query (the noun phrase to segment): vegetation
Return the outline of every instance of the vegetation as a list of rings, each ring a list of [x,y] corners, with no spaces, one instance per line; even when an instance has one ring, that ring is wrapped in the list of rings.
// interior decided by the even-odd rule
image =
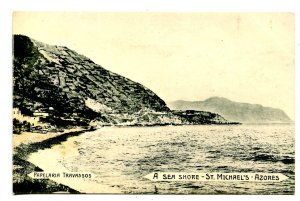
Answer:
[[[13,133],[18,134],[19,134],[26,131],[31,131],[32,125],[28,122],[27,121],[21,122],[18,120],[14,118],[13,121]]]

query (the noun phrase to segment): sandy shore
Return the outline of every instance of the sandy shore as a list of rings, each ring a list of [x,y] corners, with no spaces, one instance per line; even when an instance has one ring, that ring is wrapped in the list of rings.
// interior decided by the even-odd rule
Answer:
[[[58,173],[72,173],[73,171],[65,168],[59,161],[65,159],[63,158],[72,157],[78,155],[79,153],[74,143],[75,137],[81,134],[90,132],[89,130],[85,130],[81,128],[73,128],[60,133],[49,133],[45,134],[31,133],[26,132],[19,135],[13,135],[14,154],[13,159],[14,167],[13,172],[14,194],[43,193],[90,193],[122,193],[114,188],[97,183],[94,179],[70,178],[63,178],[63,177],[47,179],[33,179],[27,175],[34,171],[40,171]],[[93,175],[94,177],[98,175]]]
[[[22,144],[27,145],[32,143],[39,142],[46,140],[50,138],[58,136],[66,133],[78,131],[82,131],[83,129],[84,128],[77,127],[76,128],[68,129],[66,129],[62,132],[49,132],[45,134],[41,133],[38,133],[24,132],[20,134],[13,134],[13,148],[14,148]]]
[[[76,171],[66,169],[59,161],[65,158],[71,157],[79,155],[79,153],[74,143],[76,141],[76,137],[71,137],[66,141],[61,143],[50,148],[52,149],[44,149],[29,155],[28,160],[30,162],[37,165],[46,172],[59,172],[72,173]],[[55,178],[50,179],[56,182],[63,184],[82,193],[121,193],[121,192],[112,187],[98,183],[94,178],[95,177],[100,176],[92,174],[92,178],[65,178],[61,177]],[[87,134],[89,133],[84,133]],[[89,172],[84,172],[87,173]]]
[[[40,133],[31,133],[25,132],[19,135],[13,134],[13,192],[16,194],[20,194],[41,193],[41,194],[58,192],[63,193],[78,193],[80,192],[63,184],[58,183],[52,180],[46,179],[33,179],[28,176],[28,174],[34,171],[43,171],[38,162],[34,164],[27,160],[31,154],[43,149],[51,148],[53,146],[59,144],[67,139],[72,136],[77,136],[87,131],[82,128],[76,127],[78,128],[67,129],[63,132],[42,134]]]

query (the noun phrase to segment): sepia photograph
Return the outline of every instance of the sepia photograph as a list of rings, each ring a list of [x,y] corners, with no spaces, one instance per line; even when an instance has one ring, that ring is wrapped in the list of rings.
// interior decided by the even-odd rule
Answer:
[[[295,14],[287,12],[70,12],[50,12],[14,11],[12,18],[12,109],[12,182],[13,194],[139,194],[230,195],[295,195]]]

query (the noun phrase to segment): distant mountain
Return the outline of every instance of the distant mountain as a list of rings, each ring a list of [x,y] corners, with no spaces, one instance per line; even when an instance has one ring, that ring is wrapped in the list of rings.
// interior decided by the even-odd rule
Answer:
[[[265,107],[261,105],[257,104],[241,103],[232,101],[228,99],[220,97],[212,97],[202,101],[188,101],[180,100],[166,103],[171,109],[176,110],[190,110],[207,111],[220,114],[222,116],[226,119],[230,121],[235,121],[245,123],[269,123],[276,122],[280,123],[287,122],[291,122],[291,119],[282,110],[269,107]]]
[[[13,106],[16,112],[20,111],[21,115],[26,115],[30,120],[30,117],[38,116],[41,120],[55,126],[82,125],[139,125],[192,124],[215,123],[229,123],[217,114],[210,114],[198,112],[194,113],[188,113],[189,117],[185,119],[185,113],[178,112],[175,114],[167,107],[165,102],[152,91],[140,84],[122,76],[112,72],[95,63],[88,58],[75,52],[66,47],[50,45],[43,43],[22,35],[14,35],[13,46]],[[19,123],[20,119],[15,119],[15,124],[22,128],[22,124]]]

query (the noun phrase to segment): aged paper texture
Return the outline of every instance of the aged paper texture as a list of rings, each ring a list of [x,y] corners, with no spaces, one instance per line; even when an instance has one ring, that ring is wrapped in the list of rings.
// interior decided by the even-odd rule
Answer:
[[[13,18],[13,194],[86,193],[123,194],[294,194],[295,188],[295,88],[294,84],[295,58],[295,22],[293,13],[198,13],[194,12],[162,13],[125,12],[121,13],[63,12],[14,12]]]

